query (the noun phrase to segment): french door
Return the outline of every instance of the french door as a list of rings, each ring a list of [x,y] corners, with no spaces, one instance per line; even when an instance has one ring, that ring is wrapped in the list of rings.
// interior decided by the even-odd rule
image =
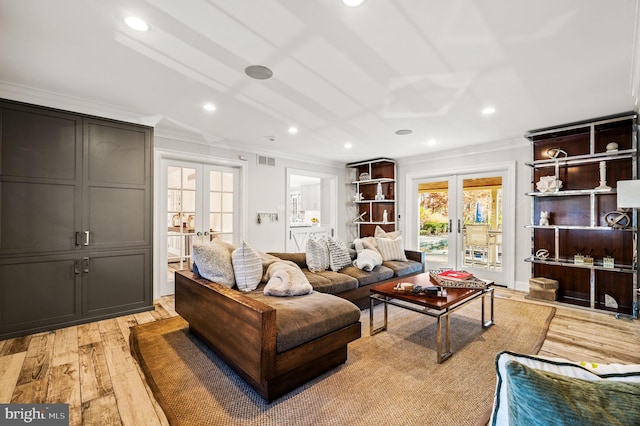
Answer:
[[[415,192],[417,196],[418,244],[420,251],[425,253],[427,269],[438,269],[443,268],[469,271],[478,277],[504,283],[504,270],[506,254],[503,245],[503,234],[510,233],[504,223],[505,192],[503,186],[507,172],[498,170],[489,172],[461,174],[415,179]]]
[[[164,271],[160,276],[161,280],[160,290],[162,294],[172,294],[174,286],[174,271],[192,268],[192,244],[207,242],[214,238],[218,238],[230,243],[237,243],[239,223],[238,206],[239,171],[235,168],[180,160],[163,160],[165,183],[166,208],[164,216],[166,223],[166,233],[162,232],[160,238],[165,241],[160,264]]]

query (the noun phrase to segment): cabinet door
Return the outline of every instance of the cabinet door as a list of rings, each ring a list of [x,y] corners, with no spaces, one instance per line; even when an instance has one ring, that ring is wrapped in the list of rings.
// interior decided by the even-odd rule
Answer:
[[[0,260],[0,339],[10,337],[14,334],[25,334],[25,331],[35,331],[56,325],[61,325],[79,319],[81,307],[80,286],[80,271],[77,256],[70,255],[66,256],[41,256],[35,257],[6,259]]]
[[[85,153],[85,185],[83,229],[90,232],[90,247],[95,248],[118,248],[147,245],[151,244],[151,181],[151,129],[125,124],[93,119],[85,119],[84,133]]]
[[[113,251],[92,253],[84,258],[82,266],[83,274],[83,317],[106,316],[113,313],[140,310],[151,305],[151,250],[144,249],[136,251]]]
[[[0,103],[0,152],[0,253],[4,255],[74,249],[76,245],[75,232],[80,230],[80,216],[78,212],[81,190],[81,159],[82,151],[80,119],[73,115],[6,103]]]

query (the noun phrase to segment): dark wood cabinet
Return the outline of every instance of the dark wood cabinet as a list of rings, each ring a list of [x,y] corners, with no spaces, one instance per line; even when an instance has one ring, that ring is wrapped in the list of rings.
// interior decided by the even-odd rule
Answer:
[[[355,237],[359,238],[374,235],[375,228],[379,226],[385,231],[390,232],[396,230],[396,162],[387,158],[381,158],[346,164],[355,171],[351,184],[354,189],[352,204],[356,206],[353,223],[357,228]]]
[[[531,141],[533,161],[526,164],[532,167],[532,192],[528,193],[532,198],[532,256],[526,260],[532,262],[532,276],[551,278],[559,282],[558,301],[591,308],[627,314],[632,314],[636,305],[637,283],[637,222],[635,209],[626,212],[629,218],[624,227],[610,219],[618,214],[616,185],[619,180],[634,180],[638,178],[637,115],[631,112],[577,123],[531,131],[525,136]],[[542,212],[548,212],[548,224],[540,221]],[[548,187],[538,183],[545,179],[554,183]]]
[[[122,314],[152,309],[152,128],[9,101],[0,101],[0,332],[1,339]]]

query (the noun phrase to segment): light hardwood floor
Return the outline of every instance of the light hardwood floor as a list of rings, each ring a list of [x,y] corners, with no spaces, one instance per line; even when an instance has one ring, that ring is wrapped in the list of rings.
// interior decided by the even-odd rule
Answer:
[[[132,315],[11,339],[0,341],[0,403],[70,403],[70,425],[168,425],[167,420],[154,398],[129,350],[129,326],[175,316],[173,297],[164,297],[156,301],[154,311]],[[557,310],[539,355],[564,358],[576,361],[590,361],[604,363],[640,363],[640,320],[615,319],[611,314],[600,313],[551,303]],[[543,304],[549,303],[528,300],[524,293],[498,288],[496,297]]]

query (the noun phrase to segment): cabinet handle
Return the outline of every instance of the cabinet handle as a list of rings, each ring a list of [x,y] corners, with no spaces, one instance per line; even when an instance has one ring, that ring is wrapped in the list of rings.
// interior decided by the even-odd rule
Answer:
[[[74,262],[74,274],[80,274],[80,261],[76,260]]]
[[[90,272],[89,261],[90,261],[89,257],[84,257],[83,260],[83,271],[84,273],[88,273]]]
[[[80,246],[82,243],[82,237],[80,232],[75,232],[75,244],[76,246]]]
[[[84,245],[87,246],[90,244],[90,231],[84,231],[85,239]]]

